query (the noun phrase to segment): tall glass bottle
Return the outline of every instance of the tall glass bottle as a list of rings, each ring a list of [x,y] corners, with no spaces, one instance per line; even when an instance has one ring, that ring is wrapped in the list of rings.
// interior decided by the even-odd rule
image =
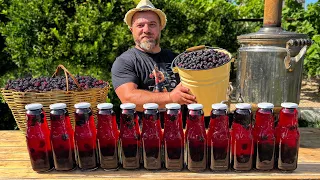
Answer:
[[[51,104],[50,106],[51,134],[51,141],[53,149],[53,153],[55,169],[57,170],[66,171],[74,169],[76,166],[75,154],[74,145],[74,133],[71,125],[69,116],[67,112],[66,105],[67,104],[61,103],[57,103],[55,104]]]
[[[135,110],[136,106],[135,104],[131,103],[125,103],[120,105],[120,107],[122,110],[120,118],[120,134],[119,139],[121,147],[121,153],[122,165],[124,169],[138,169],[140,166],[140,131],[138,121],[138,117]]]
[[[253,130],[254,144],[255,164],[255,168],[261,170],[269,170],[273,169],[274,165],[275,140],[274,119],[273,113],[273,109],[274,105],[270,103],[259,103],[258,105],[258,109],[255,115],[255,124]]]
[[[300,133],[298,127],[298,110],[297,112],[298,105],[294,103],[282,103],[281,105],[282,107],[279,114],[279,121],[276,130],[276,148],[277,146],[276,153],[278,158],[277,163],[278,161],[278,169],[286,171],[292,171],[297,168],[298,154],[300,139]]]
[[[45,113],[42,108],[43,108],[42,104],[35,103],[33,104],[29,104],[25,106],[26,111],[27,129],[26,136],[27,146],[29,154],[32,167],[34,171],[39,172],[44,172],[52,170],[54,166],[52,151],[50,140],[50,131],[47,124]]]
[[[158,108],[158,104],[154,103],[148,103],[143,105],[144,111],[143,119],[142,134],[143,157],[144,166],[146,169],[153,170],[161,169],[161,150],[162,134],[160,121],[159,116]]]
[[[226,104],[213,104],[211,114],[209,127],[207,135],[208,160],[208,166],[209,166],[211,170],[227,170],[229,167],[229,146],[230,142],[229,131],[229,119],[227,113],[227,108],[228,108]]]
[[[97,136],[99,153],[100,155],[100,167],[105,170],[114,170],[118,169],[118,143],[119,133],[116,122],[116,116],[113,110],[113,104],[109,103],[102,103],[97,105],[98,110],[99,108],[98,115]]]
[[[206,168],[207,159],[206,154],[207,151],[206,146],[206,134],[204,122],[204,118],[203,105],[201,104],[189,104],[188,107],[188,113],[186,129],[186,135],[187,157],[187,166],[190,171],[198,172],[200,171],[204,171]]]
[[[98,168],[98,162],[96,140],[96,130],[93,117],[92,112],[90,108],[91,104],[89,103],[84,102],[82,103],[78,103],[73,106],[76,108],[75,115],[76,126],[75,127],[75,141],[78,159],[78,163],[79,167],[82,171],[89,171],[94,170]]]
[[[165,165],[168,170],[176,171],[180,171],[183,169],[184,159],[184,134],[182,124],[182,118],[181,107],[180,105],[175,103],[170,103],[172,104],[166,104],[166,106],[165,106],[167,110],[165,114],[164,134],[164,138],[165,160]]]
[[[246,103],[238,103],[240,104],[236,104],[236,109],[234,113],[234,116],[231,129],[231,167],[235,169],[236,170],[241,171],[250,170],[252,167],[253,151],[253,147],[252,124],[252,120],[251,105]]]

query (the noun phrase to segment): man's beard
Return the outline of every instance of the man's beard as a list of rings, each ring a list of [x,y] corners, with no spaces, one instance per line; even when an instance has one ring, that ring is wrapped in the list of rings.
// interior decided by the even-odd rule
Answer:
[[[160,39],[160,33],[159,36],[155,39],[151,39],[144,41],[135,40],[135,43],[142,49],[147,52],[151,52],[152,54],[152,50],[158,45],[159,45]]]

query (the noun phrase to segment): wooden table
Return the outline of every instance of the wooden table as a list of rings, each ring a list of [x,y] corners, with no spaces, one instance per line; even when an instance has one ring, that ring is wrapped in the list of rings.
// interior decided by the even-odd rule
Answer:
[[[68,172],[61,172],[53,171],[45,173],[37,173],[32,170],[28,154],[24,135],[19,131],[0,131],[0,179],[85,179],[129,179],[133,180],[150,179],[219,179],[298,179],[320,179],[320,129],[306,128],[301,128],[301,139],[299,153],[299,160],[298,167],[293,173],[284,173],[277,170],[266,172],[257,171],[253,170],[248,172],[236,172],[232,171],[222,172],[212,172],[208,170],[200,173],[193,173],[186,170],[179,172],[170,172],[166,170],[155,171],[137,170],[130,171],[121,169],[118,171],[107,172],[100,169],[92,172],[82,172],[79,170]]]

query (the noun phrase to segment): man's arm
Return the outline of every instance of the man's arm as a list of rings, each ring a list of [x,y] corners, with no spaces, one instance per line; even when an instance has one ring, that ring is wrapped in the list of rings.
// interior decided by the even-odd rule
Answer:
[[[152,92],[144,90],[137,89],[137,85],[134,83],[130,82],[121,85],[115,90],[117,95],[123,104],[124,103],[128,103],[128,102],[136,104],[136,110],[139,111],[143,111],[143,104],[148,103],[156,103],[158,104],[160,108],[164,108],[166,104],[176,102],[174,103],[185,104],[196,103],[195,98],[195,96],[191,95],[189,89],[185,87],[183,87],[180,83],[173,91],[169,92]]]

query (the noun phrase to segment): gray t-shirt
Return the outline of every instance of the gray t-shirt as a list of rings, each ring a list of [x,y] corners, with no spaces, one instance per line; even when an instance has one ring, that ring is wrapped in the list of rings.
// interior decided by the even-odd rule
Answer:
[[[180,81],[179,75],[172,72],[171,67],[171,63],[176,55],[172,52],[168,50],[162,49],[159,53],[153,54],[144,52],[136,48],[131,48],[116,58],[115,62],[113,63],[112,70],[112,82],[114,89],[116,89],[123,84],[130,82],[136,83],[139,89],[147,90],[157,92],[170,92]]]
[[[123,84],[130,82],[137,84],[139,90],[140,89],[157,92],[171,91],[180,83],[180,79],[179,75],[173,73],[171,67],[171,63],[176,55],[172,52],[168,50],[162,49],[159,53],[153,54],[144,52],[136,48],[131,48],[116,58],[115,62],[113,63],[112,70],[112,80],[113,88],[116,89]],[[186,119],[187,113],[187,105],[182,105],[181,109],[183,114],[182,118],[183,122],[183,126],[185,126]],[[162,129],[164,126],[164,109],[160,109],[160,117]],[[139,118],[139,124],[141,125],[142,112],[138,112]]]

